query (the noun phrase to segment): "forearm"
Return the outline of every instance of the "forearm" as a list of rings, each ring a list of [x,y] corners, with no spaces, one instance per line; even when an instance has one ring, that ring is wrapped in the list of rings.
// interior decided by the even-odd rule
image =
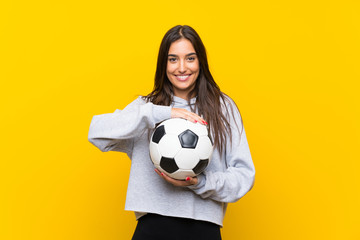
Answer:
[[[117,110],[113,113],[98,115],[94,116],[91,122],[88,137],[89,141],[103,151],[107,151],[111,150],[111,146],[117,146],[130,144],[131,140],[146,130],[155,126],[155,124],[170,117],[171,115],[171,108],[167,106],[161,106],[150,103],[145,103],[141,100],[137,99],[126,107],[124,110]]]

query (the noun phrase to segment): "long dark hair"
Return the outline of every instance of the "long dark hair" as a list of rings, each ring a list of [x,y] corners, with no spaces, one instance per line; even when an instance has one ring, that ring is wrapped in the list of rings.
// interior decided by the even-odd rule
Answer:
[[[168,78],[166,73],[169,49],[172,43],[180,39],[185,38],[191,42],[196,52],[199,62],[200,71],[194,89],[188,94],[189,104],[193,112],[197,111],[198,115],[202,116],[208,123],[209,128],[213,136],[214,147],[218,147],[220,152],[222,152],[225,142],[226,133],[230,136],[230,141],[232,134],[229,119],[230,114],[227,106],[230,106],[232,114],[234,114],[229,99],[225,94],[221,92],[219,87],[214,80],[209,69],[206,50],[200,37],[194,29],[186,25],[177,25],[168,31],[163,38],[160,47],[157,62],[157,66],[153,91],[148,95],[143,97],[147,102],[151,102],[157,105],[161,105],[170,106],[172,101],[173,91],[172,85]],[[190,96],[197,96],[194,108],[190,103]],[[225,114],[223,111],[225,108]]]

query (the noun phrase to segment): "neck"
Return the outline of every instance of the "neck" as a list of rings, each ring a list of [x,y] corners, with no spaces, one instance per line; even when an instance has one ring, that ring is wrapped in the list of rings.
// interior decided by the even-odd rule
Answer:
[[[189,92],[188,91],[184,92],[178,91],[174,91],[174,96],[181,98],[188,101],[192,98],[193,98],[197,95],[194,94],[196,93],[192,94],[189,98],[188,94]]]

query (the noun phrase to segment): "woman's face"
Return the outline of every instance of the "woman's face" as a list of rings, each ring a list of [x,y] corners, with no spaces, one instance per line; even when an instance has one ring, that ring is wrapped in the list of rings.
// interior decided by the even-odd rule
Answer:
[[[196,53],[192,44],[189,40],[185,39],[179,39],[171,44],[168,54],[167,67],[166,73],[168,78],[172,84],[174,93],[175,96],[187,99],[187,95],[195,86],[196,80],[199,74],[199,62]]]

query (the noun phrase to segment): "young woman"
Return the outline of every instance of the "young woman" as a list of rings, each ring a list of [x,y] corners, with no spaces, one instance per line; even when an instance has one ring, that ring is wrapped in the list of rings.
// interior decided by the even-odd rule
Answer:
[[[119,151],[127,153],[131,161],[131,167],[125,209],[134,211],[138,222],[133,239],[159,239],[204,239],[209,240],[221,239],[220,231],[223,221],[227,203],[236,201],[246,194],[253,186],[255,171],[240,114],[236,105],[229,97],[220,91],[209,70],[205,47],[196,31],[190,27],[178,25],[170,29],[165,35],[161,43],[158,57],[154,88],[152,92],[146,96],[139,97],[122,110],[117,110],[113,113],[98,115],[94,116],[90,126],[89,141],[102,151]],[[207,125],[214,143],[214,150],[210,164],[203,173],[194,178],[189,177],[184,181],[172,179],[165,174],[155,170],[149,155],[149,133],[161,122],[170,118],[181,118]]]

